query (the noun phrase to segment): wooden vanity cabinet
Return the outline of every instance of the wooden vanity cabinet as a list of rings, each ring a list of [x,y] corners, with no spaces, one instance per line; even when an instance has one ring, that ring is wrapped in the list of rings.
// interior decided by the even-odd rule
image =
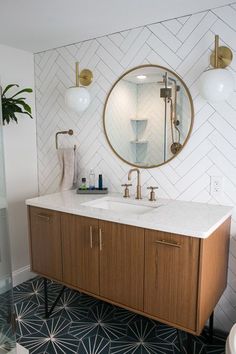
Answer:
[[[145,230],[145,259],[144,312],[150,314],[166,321],[189,329],[194,331],[196,327],[197,295],[198,285],[199,249],[200,241],[198,238],[188,237],[167,233],[149,230]]]
[[[63,213],[61,216],[62,251],[63,265],[63,282],[74,287],[87,291],[94,294],[99,295],[99,258],[98,235],[98,220],[96,219],[84,217]]]
[[[159,320],[178,328],[181,328],[189,332],[199,335],[219,300],[227,284],[227,272],[229,248],[230,222],[230,217],[225,222],[218,227],[210,236],[205,239],[178,235],[149,230],[145,230],[145,256],[144,313],[153,316]]]
[[[62,281],[62,258],[61,249],[62,251],[61,242],[60,215],[61,214],[55,211],[34,207],[30,207],[29,214],[29,222],[30,242],[31,264],[31,268],[33,272],[43,275],[56,280]]]
[[[143,285],[144,263],[144,230],[136,227],[123,225],[69,214],[61,214],[61,221],[62,245],[63,269],[63,281],[67,284],[93,294],[136,309],[143,310]]]
[[[199,335],[219,300],[226,286],[229,243],[230,217],[222,224],[206,239],[173,234],[84,217],[29,206],[31,261],[32,270],[40,275],[57,280],[66,285],[95,296],[101,299],[129,309],[191,333]]]
[[[106,221],[99,221],[100,242],[100,296],[131,308],[138,310],[143,311],[143,291],[144,269],[144,229]]]

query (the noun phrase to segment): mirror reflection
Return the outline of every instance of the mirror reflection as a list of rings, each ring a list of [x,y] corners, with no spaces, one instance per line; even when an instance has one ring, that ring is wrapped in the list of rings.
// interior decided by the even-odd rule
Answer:
[[[191,131],[193,119],[193,108],[191,96],[184,82],[174,73],[165,68],[152,65],[146,65],[131,70],[120,78],[114,85],[107,98],[104,110],[104,129],[109,143],[116,154],[122,159],[129,164],[141,167],[154,167],[163,164],[176,156],[178,152],[182,149]]]

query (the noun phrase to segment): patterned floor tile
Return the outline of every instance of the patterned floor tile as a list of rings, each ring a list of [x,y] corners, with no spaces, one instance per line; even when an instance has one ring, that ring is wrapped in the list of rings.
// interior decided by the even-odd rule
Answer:
[[[192,349],[192,353],[195,354],[206,354],[206,349],[205,345],[202,344],[202,343],[195,341],[193,341],[191,349]]]
[[[31,281],[23,283],[14,288],[14,299],[15,303],[21,302],[24,301],[32,301],[38,304],[38,305],[43,304],[44,300],[43,287],[43,279],[37,277]]]
[[[86,294],[81,294],[79,301],[79,306],[85,307],[87,308],[91,308],[91,307],[99,304],[103,302]]]
[[[128,336],[138,340],[145,341],[146,339],[155,338],[156,336],[156,331],[157,325],[154,321],[144,318],[134,322],[129,325],[128,326],[127,334]]]
[[[100,322],[109,321],[113,319],[113,317],[115,310],[114,306],[111,305],[104,302],[101,302],[100,304],[91,307],[87,317],[98,322]]]
[[[126,325],[117,321],[114,321],[113,316],[114,308],[108,304],[102,303],[91,308],[87,318],[72,324],[70,329],[70,333],[80,339],[82,339],[89,336],[93,336],[98,335],[109,340],[117,339],[126,335],[127,330]]]
[[[88,312],[88,308],[83,307],[79,305],[80,294],[77,292],[70,290],[66,290],[62,295],[58,303],[53,312],[54,317],[55,316],[59,316],[63,317],[68,320],[74,322],[82,319],[87,317]]]
[[[123,338],[116,341],[112,341],[111,344],[111,348],[110,353],[113,354],[126,354],[124,353],[131,354],[172,354],[174,353],[172,344],[161,340],[162,339],[155,338],[143,340],[142,339],[138,340],[132,337],[126,337]]]
[[[102,303],[96,306],[93,306],[88,314],[88,318],[91,319],[92,322],[96,324],[97,330],[97,334],[110,340],[118,339],[119,338],[125,336],[127,332],[127,328],[126,324],[122,323],[121,324],[118,320],[114,321],[114,314],[115,310],[114,306],[106,304],[107,303]]]
[[[97,335],[98,327],[98,323],[92,321],[87,319],[84,319],[84,320],[73,322],[70,328],[70,329],[69,333],[73,335],[79,339],[82,340],[83,338]]]
[[[38,305],[43,305],[44,303],[44,283],[42,278],[38,277],[36,277],[30,281],[23,283],[18,286],[14,288],[14,302],[16,303],[20,302],[25,301],[25,300],[34,302]],[[54,301],[62,287],[62,285],[56,283],[49,280],[48,281],[48,299],[49,303]]]
[[[55,353],[61,353],[65,354],[77,353],[79,342],[77,338],[67,333],[69,332],[70,322],[64,319],[58,318],[52,318],[52,319],[45,321],[40,331],[29,335],[24,336],[19,339],[19,343],[28,349],[29,349],[30,353]]]
[[[39,306],[34,303],[29,301],[25,301],[20,303],[18,302],[15,307],[15,311],[17,324],[16,330],[17,338],[39,331],[43,324],[44,323],[43,319],[36,315],[38,307]]]
[[[143,354],[155,354],[164,353],[168,354],[173,353],[173,345],[161,339],[156,336],[156,331],[157,325],[154,321],[144,318],[142,318],[128,325],[127,332],[127,337],[117,341],[113,341],[111,345],[111,353],[128,353],[137,353],[141,352]]]
[[[213,343],[211,344],[206,345],[206,354],[224,354],[225,352],[225,344],[226,338],[222,338],[215,336],[213,340]]]
[[[167,326],[167,325],[159,323],[156,328],[156,335],[157,337],[172,343],[176,342],[178,340],[177,336],[177,332],[175,328]]]
[[[81,341],[78,349],[78,353],[81,354],[109,354],[110,352],[110,341],[100,336],[99,336],[95,335],[97,336],[88,337],[84,339]]]
[[[69,354],[73,353],[86,354],[180,354],[177,333],[175,329],[124,309],[111,305],[87,295],[66,288],[49,320],[45,320],[43,280],[39,277],[22,284],[14,289],[16,303],[17,327],[17,339],[19,343],[29,349],[30,354]],[[193,336],[191,354],[224,354],[225,339],[214,337],[213,344],[209,345],[207,334],[197,337]],[[48,281],[49,306],[51,306],[61,289],[61,285]],[[187,337],[186,333],[182,332],[185,344]]]
[[[128,324],[132,321],[134,321],[138,319],[139,317],[140,316],[135,313],[121,308],[115,307],[115,312],[114,310],[113,318],[118,320],[118,321],[123,323]]]

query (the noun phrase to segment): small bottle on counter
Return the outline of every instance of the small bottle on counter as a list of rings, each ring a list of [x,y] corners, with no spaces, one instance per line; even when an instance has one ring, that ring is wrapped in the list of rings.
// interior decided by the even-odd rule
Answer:
[[[89,175],[89,189],[93,190],[94,188],[95,190],[95,174],[93,169],[91,167]]]
[[[101,190],[103,189],[103,181],[102,174],[99,174],[98,183],[98,189]]]
[[[79,188],[83,190],[86,190],[87,189],[86,178],[82,178],[82,182]]]

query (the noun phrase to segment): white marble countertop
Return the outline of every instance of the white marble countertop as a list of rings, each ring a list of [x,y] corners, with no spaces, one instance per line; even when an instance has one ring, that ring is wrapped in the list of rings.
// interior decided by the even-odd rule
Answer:
[[[201,203],[164,199],[159,199],[155,202],[150,202],[146,199],[139,201],[129,198],[127,202],[133,204],[142,204],[154,207],[151,211],[140,215],[132,215],[126,212],[118,212],[82,205],[83,203],[97,199],[103,198],[108,196],[119,202],[126,202],[122,197],[120,194],[96,195],[78,195],[75,190],[47,195],[26,200],[26,204],[33,206],[84,216],[130,225],[167,232],[169,232],[193,237],[206,238],[224,222],[227,218],[231,216],[233,208],[228,206],[224,206]]]

